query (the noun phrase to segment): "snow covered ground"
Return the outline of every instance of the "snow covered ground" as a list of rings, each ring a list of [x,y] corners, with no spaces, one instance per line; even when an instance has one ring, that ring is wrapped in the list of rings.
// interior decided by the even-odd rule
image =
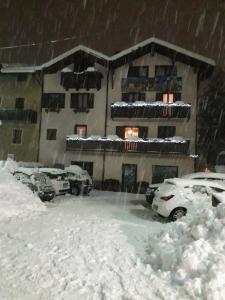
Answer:
[[[13,217],[0,221],[0,300],[73,299],[122,299],[165,299],[169,300],[180,299],[223,299],[225,284],[224,274],[225,260],[224,252],[225,246],[224,238],[225,208],[210,210],[204,215],[197,218],[187,218],[175,223],[170,223],[155,217],[151,210],[145,207],[144,195],[138,196],[131,194],[94,191],[90,197],[74,197],[70,196],[56,197],[53,203],[47,204],[47,209],[39,214],[32,214],[17,218]]]

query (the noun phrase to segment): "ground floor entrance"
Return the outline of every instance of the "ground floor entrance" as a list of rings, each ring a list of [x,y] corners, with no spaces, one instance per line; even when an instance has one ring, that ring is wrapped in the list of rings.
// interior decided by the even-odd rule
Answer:
[[[134,192],[136,187],[137,177],[137,165],[135,164],[122,164],[122,191],[127,192]]]

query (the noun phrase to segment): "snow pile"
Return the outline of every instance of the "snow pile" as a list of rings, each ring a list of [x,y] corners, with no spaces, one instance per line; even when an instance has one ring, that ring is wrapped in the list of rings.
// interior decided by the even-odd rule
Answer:
[[[28,215],[36,211],[44,211],[45,207],[44,205],[37,196],[33,194],[33,193],[28,187],[23,184],[19,182],[6,170],[0,170],[0,219],[2,219],[14,216],[24,215]]]
[[[189,298],[187,299],[224,299],[225,289],[225,223],[225,205],[220,205],[216,208],[209,207],[199,211],[190,217],[184,217],[181,221],[167,225],[167,230],[160,233],[155,237],[151,237],[147,250],[148,256],[146,262],[151,265],[160,278],[166,281],[168,286],[173,286]]]

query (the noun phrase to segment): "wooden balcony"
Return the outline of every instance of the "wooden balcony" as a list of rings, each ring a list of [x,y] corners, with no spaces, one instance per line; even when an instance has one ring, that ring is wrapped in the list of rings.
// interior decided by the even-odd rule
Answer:
[[[158,105],[154,104],[154,102],[150,103],[145,102],[147,103],[142,105],[137,105],[134,103],[122,105],[112,104],[111,107],[111,117],[112,119],[117,118],[143,118],[147,119],[156,118],[180,118],[178,119],[184,118],[189,119],[191,114],[191,105],[189,104],[178,105],[174,104],[164,104],[162,103]]]
[[[66,145],[66,151],[88,151],[101,152],[105,151],[108,152],[131,153],[137,153],[160,154],[180,154],[187,155],[189,151],[189,140],[183,141],[184,142],[169,141],[165,139],[164,141],[157,141],[157,139],[148,139],[141,141],[132,141],[122,140],[114,141],[103,138],[99,140],[83,139],[74,139],[67,138]]]
[[[169,90],[174,92],[178,92],[182,90],[182,77],[172,76],[155,76],[157,77],[147,78],[142,78],[134,77],[122,78],[121,87],[122,92],[125,93],[136,92],[136,93],[140,92],[153,91],[163,92]]]
[[[14,109],[0,109],[0,120],[4,122],[16,122],[33,123],[37,123],[37,112],[33,110]]]
[[[80,89],[84,89],[88,90],[91,89],[95,89],[100,90],[101,88],[101,80],[103,76],[100,72],[96,71],[97,72],[88,72],[81,74],[74,74],[73,72],[63,73],[61,75],[61,85],[66,89],[64,90],[74,89],[78,90]]]

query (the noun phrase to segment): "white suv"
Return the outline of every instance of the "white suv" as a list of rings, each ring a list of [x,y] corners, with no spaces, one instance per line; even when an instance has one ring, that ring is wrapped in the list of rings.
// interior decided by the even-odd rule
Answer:
[[[175,178],[165,180],[160,186],[155,193],[152,205],[152,209],[160,215],[164,217],[169,217],[173,221],[174,221],[183,216],[186,215],[187,211],[190,212],[196,209],[196,205],[204,205],[201,201],[205,201],[212,202],[212,194],[222,193],[225,197],[225,185],[222,184],[216,181],[198,180],[192,180],[185,179]]]

